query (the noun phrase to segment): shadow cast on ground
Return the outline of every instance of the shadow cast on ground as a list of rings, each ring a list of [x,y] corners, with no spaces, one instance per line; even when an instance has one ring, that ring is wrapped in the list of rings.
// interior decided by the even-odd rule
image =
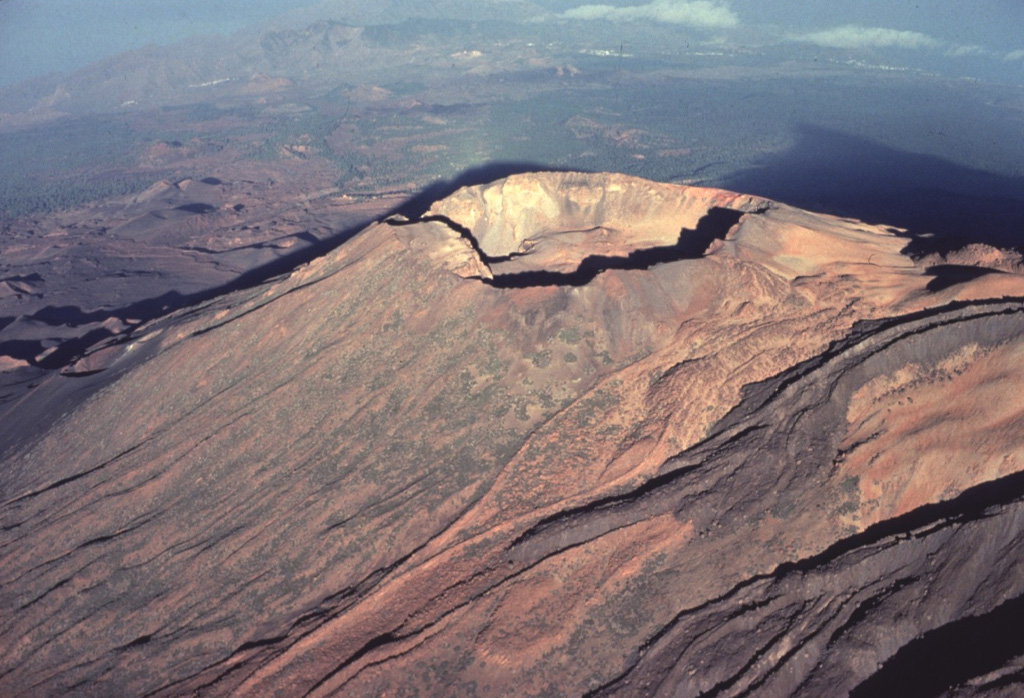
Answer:
[[[972,169],[937,157],[900,151],[859,138],[819,127],[800,126],[796,143],[791,149],[768,158],[758,166],[733,174],[717,184],[741,192],[760,195],[802,208],[905,229],[909,238],[907,252],[916,256],[953,250],[973,241],[1024,251],[1024,180]],[[334,250],[364,228],[360,225],[321,239],[310,238],[310,244],[246,272],[227,283],[188,295],[173,291],[101,313],[124,321],[147,322],[175,311],[265,283]],[[384,214],[385,219],[396,214],[413,220],[422,217],[433,203],[450,195],[462,187],[483,184],[518,173],[566,170],[534,162],[498,162],[467,169],[453,178],[432,184]],[[1,343],[0,352],[44,368],[57,369],[72,362],[90,347],[114,335],[109,330],[97,329],[77,338],[68,339],[36,362],[43,347],[37,343]],[[660,253],[650,251],[657,259],[608,260],[589,257],[570,278],[552,277],[508,278],[495,284],[512,286],[584,283],[603,269],[657,263]],[[68,307],[51,309],[42,322],[83,323],[100,319],[97,314]],[[953,270],[943,269],[935,285],[947,284]]]
[[[758,166],[727,177],[721,185],[737,191],[765,196],[796,207],[905,229],[911,239],[906,252],[917,257],[933,252],[948,252],[975,241],[1024,251],[1024,179],[973,169],[933,156],[896,150],[865,139],[822,128],[803,125],[798,128],[796,144],[787,151],[770,156]]]

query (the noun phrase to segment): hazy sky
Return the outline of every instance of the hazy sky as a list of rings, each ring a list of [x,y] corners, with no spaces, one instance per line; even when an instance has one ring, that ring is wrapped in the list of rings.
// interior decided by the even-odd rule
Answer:
[[[39,74],[72,70],[104,57],[149,44],[167,44],[191,36],[205,34],[229,34],[254,21],[263,21],[294,8],[311,4],[310,0],[246,0],[242,2],[215,0],[0,0],[0,84],[7,84]]]
[[[74,69],[106,56],[148,44],[166,44],[195,34],[231,33],[248,23],[265,20],[282,13],[309,6],[329,7],[329,15],[357,19],[361,15],[399,19],[440,10],[464,17],[467,7],[478,17],[492,10],[496,16],[547,17],[548,21],[566,20],[612,22],[621,25],[625,38],[634,22],[655,22],[677,25],[727,41],[781,41],[853,50],[890,51],[963,62],[967,74],[975,64],[981,73],[1024,84],[1024,0],[711,0],[443,0],[247,0],[243,2],[218,2],[214,0],[0,0],[0,84],[8,84],[42,73]]]

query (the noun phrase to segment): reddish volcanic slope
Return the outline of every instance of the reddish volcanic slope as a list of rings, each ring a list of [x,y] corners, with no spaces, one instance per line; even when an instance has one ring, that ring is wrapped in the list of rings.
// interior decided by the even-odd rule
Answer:
[[[891,230],[806,212],[756,197],[608,175],[528,174],[458,191],[413,222],[397,216],[371,226],[342,246],[280,278],[132,328],[80,377],[55,376],[19,403],[18,418],[0,427],[0,694],[7,696],[499,696],[984,695],[1012,695],[1024,679],[1024,372],[1024,280],[1008,256],[983,248],[942,263],[915,261],[901,252],[907,241]]]
[[[129,328],[172,311],[275,276],[323,253],[403,202],[402,198],[386,195],[353,199],[332,187],[332,169],[310,159],[299,168],[286,161],[270,163],[216,162],[211,159],[195,162],[220,176],[159,181],[140,194],[104,199],[69,210],[6,221],[0,239],[0,424],[11,416],[12,406],[44,375],[55,368],[77,373],[94,369],[101,358],[96,356],[85,366],[68,365],[80,352]]]

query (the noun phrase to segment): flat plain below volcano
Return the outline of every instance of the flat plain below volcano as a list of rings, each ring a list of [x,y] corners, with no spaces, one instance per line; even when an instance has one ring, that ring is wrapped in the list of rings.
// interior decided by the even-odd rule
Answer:
[[[18,418],[0,426],[0,689],[5,696],[475,696],[1010,695],[1024,683],[1024,641],[1013,630],[1024,620],[1024,373],[1024,281],[1017,256],[979,245],[942,258],[911,259],[899,230],[816,214],[753,196],[606,174],[530,173],[459,190],[416,219],[386,218],[289,274],[123,330],[79,375],[52,375],[17,404]]]

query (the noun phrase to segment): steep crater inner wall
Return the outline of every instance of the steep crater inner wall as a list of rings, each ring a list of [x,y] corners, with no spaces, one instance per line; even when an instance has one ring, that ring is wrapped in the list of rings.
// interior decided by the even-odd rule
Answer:
[[[426,216],[442,216],[472,231],[481,252],[490,258],[502,258],[522,252],[525,241],[556,236],[563,233],[599,231],[612,232],[621,243],[632,248],[673,244],[680,228],[694,229],[713,206],[730,203],[720,199],[737,197],[720,191],[656,183],[622,175],[545,172],[513,176],[490,184],[464,188],[431,206]]]
[[[682,228],[675,244],[650,247],[634,250],[624,256],[604,255],[590,255],[583,257],[574,271],[568,272],[537,270],[495,274],[493,279],[485,280],[486,284],[499,288],[521,288],[558,285],[577,286],[586,285],[599,274],[610,269],[629,270],[645,270],[659,264],[701,257],[715,239],[724,239],[728,232],[745,214],[741,211],[718,207],[714,207],[703,216],[694,229]]]
[[[500,289],[563,285],[581,287],[606,270],[645,270],[659,264],[701,257],[715,239],[724,239],[746,212],[761,213],[769,208],[768,201],[737,200],[738,196],[725,192],[649,182],[619,175],[589,175],[577,173],[538,173],[513,177],[486,185],[465,188],[436,203],[417,222],[441,222],[456,232],[471,245],[493,276],[483,282]],[[392,220],[392,224],[405,225],[405,221]]]

